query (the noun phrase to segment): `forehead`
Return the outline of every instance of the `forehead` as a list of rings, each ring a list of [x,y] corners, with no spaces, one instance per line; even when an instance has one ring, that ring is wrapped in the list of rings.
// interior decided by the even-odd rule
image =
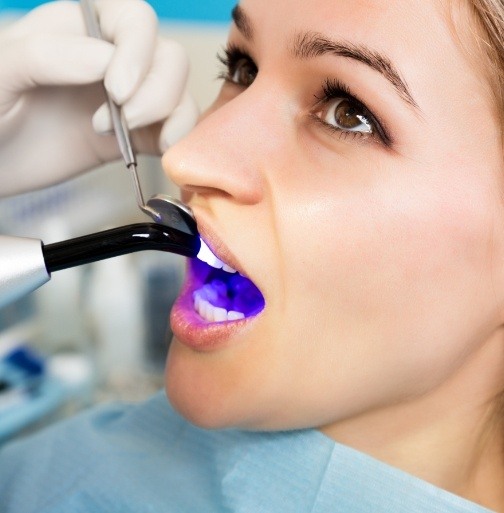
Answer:
[[[410,84],[424,102],[432,98],[434,81],[437,90],[442,87],[448,96],[456,89],[466,95],[469,90],[479,95],[484,89],[486,96],[489,91],[481,76],[481,61],[476,52],[466,52],[468,47],[478,48],[474,41],[474,24],[466,0],[243,0],[238,4],[250,21],[254,56],[267,59],[284,58],[298,35],[305,33],[319,33],[333,40],[363,45],[383,55],[397,67],[401,76]],[[236,27],[232,29],[236,34]]]
[[[391,35],[408,32],[416,27],[427,22],[429,27],[445,21],[445,16],[451,4],[450,0],[311,0],[247,0],[242,0],[238,3],[248,13],[256,19],[259,25],[258,29],[276,29],[281,33],[294,27],[316,26],[327,31],[336,23],[338,30],[343,30],[346,24],[348,30],[358,36],[362,36],[370,30],[374,32],[383,28],[391,29]]]
[[[400,60],[410,60],[413,55],[434,58],[433,50],[439,58],[446,58],[450,52],[460,53],[451,22],[451,0],[273,0],[242,0],[239,4],[251,20],[256,37],[254,43],[260,46],[262,36],[268,39],[264,42],[268,45],[273,37],[279,44],[282,39],[287,45],[298,33],[309,31],[319,32],[329,37],[364,43]],[[464,32],[468,27],[457,27]]]

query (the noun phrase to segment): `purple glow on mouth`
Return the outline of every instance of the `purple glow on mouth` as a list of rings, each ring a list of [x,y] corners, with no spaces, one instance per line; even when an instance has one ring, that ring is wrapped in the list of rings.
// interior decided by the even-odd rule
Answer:
[[[216,269],[202,261],[195,259],[192,262],[193,271],[198,281],[203,284],[197,291],[201,298],[207,301],[213,306],[223,308],[228,311],[242,312],[246,318],[257,314],[265,307],[265,301],[263,296],[259,290],[251,280],[237,273],[229,273],[220,269]]]

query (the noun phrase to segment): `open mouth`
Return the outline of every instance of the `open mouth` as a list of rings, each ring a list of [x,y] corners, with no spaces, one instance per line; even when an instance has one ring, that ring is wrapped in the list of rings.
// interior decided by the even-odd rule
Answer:
[[[191,264],[192,273],[195,279],[196,287],[193,293],[194,309],[206,322],[224,322],[240,320],[256,315],[263,310],[265,303],[263,295],[251,280],[242,275],[234,269],[216,257],[202,239],[200,251],[196,259],[192,259]]]

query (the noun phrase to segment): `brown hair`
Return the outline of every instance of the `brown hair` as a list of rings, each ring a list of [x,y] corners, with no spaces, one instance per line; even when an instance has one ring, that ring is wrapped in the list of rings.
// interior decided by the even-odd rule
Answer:
[[[501,135],[504,147],[504,0],[469,0],[469,7],[479,26],[477,38],[478,45],[487,59],[487,73],[490,85],[495,97],[498,117],[501,121]],[[502,428],[504,416],[504,390],[494,400],[489,411],[489,421],[481,440],[482,447],[492,436],[502,437]]]
[[[470,7],[474,14],[480,28],[480,35],[478,38],[478,44],[486,56],[489,62],[488,70],[489,80],[495,96],[499,113],[504,125],[504,0],[469,0]]]

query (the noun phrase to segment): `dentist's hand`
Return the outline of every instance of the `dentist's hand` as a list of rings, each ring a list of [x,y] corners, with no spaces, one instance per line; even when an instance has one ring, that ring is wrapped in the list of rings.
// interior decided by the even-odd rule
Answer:
[[[42,5],[0,32],[0,195],[6,195],[46,186],[120,157],[114,135],[98,135],[111,131],[111,122],[105,102],[102,81],[114,100],[122,106],[137,152],[156,154],[161,152],[191,129],[197,118],[197,107],[185,91],[188,63],[185,53],[177,43],[158,37],[156,14],[144,0],[95,0],[102,33],[107,42],[87,37],[80,4],[69,1],[59,1]]]

